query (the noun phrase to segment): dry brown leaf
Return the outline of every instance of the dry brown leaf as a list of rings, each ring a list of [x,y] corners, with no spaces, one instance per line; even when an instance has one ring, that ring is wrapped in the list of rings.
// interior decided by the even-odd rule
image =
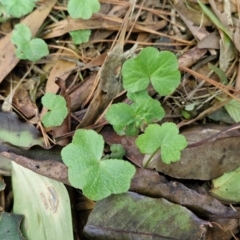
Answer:
[[[240,138],[235,135],[235,137],[230,137],[226,138],[218,139],[212,142],[208,142],[195,147],[183,149],[180,161],[169,164],[166,164],[161,161],[158,154],[155,155],[153,159],[148,166],[150,168],[155,169],[158,171],[175,178],[207,180],[211,180],[220,176],[226,172],[232,171],[240,166],[239,160],[240,150],[239,146],[240,142]],[[227,128],[223,125],[204,125],[199,125],[187,128],[187,129],[181,133],[186,137],[189,144],[198,142],[211,136]],[[234,130],[236,134],[240,134],[238,130]],[[148,157],[146,154],[145,161]]]
[[[208,49],[201,49],[197,47],[195,47],[187,51],[181,55],[178,59],[178,62],[179,66],[191,67],[193,65],[206,54],[207,50]]]
[[[212,24],[210,20],[203,14],[202,13],[200,9],[198,4],[196,2],[194,3],[189,3],[189,1],[187,5],[184,1],[176,1],[176,3],[172,5],[180,15],[182,18],[184,15],[184,19],[188,20],[186,21],[192,23],[192,25],[203,26],[211,26]]]
[[[72,70],[76,67],[77,63],[77,61],[76,56],[66,50],[62,50],[64,51],[58,51],[58,54],[61,56],[59,57],[67,55],[70,58],[72,58],[76,60],[74,63],[74,61],[70,61],[59,59],[56,62],[50,72],[46,86],[46,88],[45,92],[49,92],[56,93],[59,89],[59,87],[55,82],[56,77],[59,77],[64,80],[71,74]]]
[[[44,30],[51,30],[45,35],[41,38],[46,39],[58,37],[63,35],[71,31],[83,29],[106,29],[112,31],[118,31],[121,26],[122,22],[122,19],[120,19],[113,17],[108,17],[106,20],[104,15],[102,15],[98,14],[98,15],[88,20],[77,19],[73,19],[69,18],[70,19],[60,21],[49,26]],[[152,23],[147,25],[140,23],[138,23],[134,24],[134,29],[133,27],[132,32],[145,32],[154,34],[157,36],[164,36],[171,39],[175,40],[178,42],[186,44],[192,44],[192,42],[162,33],[160,30],[166,26],[166,22],[165,20],[161,22],[160,21],[157,25],[158,30],[154,30],[156,27],[156,22],[152,22]],[[131,23],[130,25],[129,23],[128,30],[132,28],[132,27]]]
[[[71,111],[74,112],[80,109],[84,106],[84,104],[88,98],[94,85],[95,80],[97,75],[97,73],[95,72],[82,82],[77,85],[70,93],[69,91],[69,96],[71,99]]]
[[[237,219],[214,219],[212,223],[212,227],[208,229],[206,240],[216,240],[214,239],[221,240],[228,240],[232,239],[233,235],[233,234],[237,234],[239,231],[239,220]]]
[[[13,153],[5,152],[0,152],[0,155],[17,163],[22,166],[31,170],[39,174],[69,185],[70,185],[69,181],[68,180],[68,170],[66,166],[63,163],[52,160],[47,160],[43,161],[39,160],[33,160],[23,156],[18,155]]]
[[[211,33],[205,37],[197,44],[198,48],[213,49],[218,49],[220,48],[219,43],[220,37],[217,33],[216,31],[215,31]]]
[[[16,65],[19,61],[15,54],[15,48],[11,41],[11,37],[12,33],[10,33],[0,40],[0,83],[7,76]],[[41,6],[22,20],[21,23],[27,25],[30,29],[34,37],[35,35],[50,12],[52,8],[58,0],[49,0],[44,2]]]
[[[186,207],[192,211],[200,216],[204,217],[227,218],[240,218],[240,212],[236,212],[231,208],[226,206],[216,199],[210,195],[205,191],[200,192],[189,188],[180,183],[173,181],[169,181],[164,177],[158,174],[156,171],[144,169],[138,169],[132,181],[131,185],[130,190],[141,194],[147,196],[157,198],[161,197],[171,202],[179,204]]]

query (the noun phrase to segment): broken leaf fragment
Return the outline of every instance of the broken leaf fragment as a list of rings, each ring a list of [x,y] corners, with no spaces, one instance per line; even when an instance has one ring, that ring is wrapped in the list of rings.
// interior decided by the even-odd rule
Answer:
[[[84,195],[93,200],[100,200],[112,194],[127,192],[130,186],[131,180],[135,173],[135,167],[128,162],[121,159],[101,159],[102,157],[104,145],[104,141],[101,135],[92,130],[77,130],[74,135],[72,143],[71,143],[62,149],[61,154],[63,161],[68,166],[68,174],[70,183],[75,187],[83,190]]]
[[[42,137],[39,132],[33,125],[26,122],[20,121],[18,117],[15,113],[11,112],[0,112],[0,120],[1,118],[0,127],[0,139],[2,142],[9,143],[15,146],[26,148],[29,148],[35,145],[39,145],[43,147],[45,147],[44,141]]]

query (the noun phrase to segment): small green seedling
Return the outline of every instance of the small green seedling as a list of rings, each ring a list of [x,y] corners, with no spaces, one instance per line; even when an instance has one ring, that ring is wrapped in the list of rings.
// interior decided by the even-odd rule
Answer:
[[[125,154],[125,150],[121,144],[112,144],[110,147],[111,153],[107,159],[111,158],[112,159],[121,159],[123,158]]]
[[[31,12],[35,6],[35,2],[37,2],[37,0],[0,0],[0,2],[3,6],[6,13],[13,16],[14,17],[19,18]]]
[[[142,153],[149,154],[153,154],[152,157],[157,151],[161,150],[161,155],[162,161],[168,164],[172,162],[175,162],[179,160],[181,155],[180,152],[182,150],[187,146],[187,142],[184,136],[179,134],[179,131],[175,123],[165,123],[161,125],[156,124],[152,124],[148,126],[145,130],[144,134],[140,135],[136,140],[136,144]],[[146,166],[151,159],[151,156],[146,164]]]
[[[148,47],[141,51],[139,55],[135,58],[127,60],[124,64],[122,70],[124,88],[128,91],[127,96],[133,103],[130,105],[123,103],[113,104],[107,111],[105,116],[108,122],[113,125],[114,130],[120,135],[137,135],[140,130],[144,133],[139,136],[136,141],[136,144],[142,153],[152,154],[145,166],[149,163],[155,153],[161,150],[161,155],[162,161],[168,164],[179,160],[181,156],[180,151],[184,149],[187,145],[185,137],[179,134],[177,126],[172,123],[165,123],[161,126],[157,124],[151,124],[154,122],[161,120],[164,116],[165,112],[161,106],[159,101],[151,98],[146,90],[150,82],[151,82],[156,91],[163,96],[170,94],[176,89],[180,82],[180,73],[178,69],[178,62],[176,57],[173,53],[166,51],[159,52],[156,48]]]
[[[17,47],[16,51],[15,52],[16,56],[20,59],[27,59],[31,61],[36,61],[49,54],[49,52],[47,44],[41,39],[37,38],[31,39],[32,35],[31,30],[26,25],[22,24],[17,24],[14,29],[12,35],[11,39],[12,43],[16,45]]]
[[[59,126],[62,124],[68,113],[68,109],[67,108],[65,99],[62,96],[53,94],[54,93],[46,93],[41,99],[43,106],[44,106],[52,111],[48,112],[43,116],[42,121],[45,127]]]
[[[108,122],[113,125],[114,130],[120,135],[124,135],[124,134],[128,135],[133,136],[138,134],[140,129],[144,128],[144,126],[154,121],[158,121],[163,118],[165,113],[159,102],[159,101],[153,99],[147,95],[147,97],[144,91],[139,94],[131,94],[131,98],[136,101],[130,105],[123,103],[114,104],[110,107],[105,116]]]
[[[100,4],[98,0],[93,0],[89,1],[83,0],[69,0],[67,7],[69,13],[72,18],[76,18],[89,19],[92,15],[94,13],[98,12],[100,8]]]
[[[121,159],[102,159],[102,157],[104,146],[104,141],[102,136],[92,130],[81,130],[76,131],[73,137],[72,143],[71,143],[62,149],[61,154],[63,161],[68,166],[68,174],[69,180],[72,186],[82,189],[85,196],[96,201],[104,198],[112,194],[116,194],[125,192],[129,189],[132,177],[134,176],[136,170],[134,166],[128,162]]]
[[[72,40],[75,44],[79,44],[88,42],[89,40],[89,38],[91,34],[91,30],[85,29],[87,30],[78,30],[69,32],[70,36],[71,34]]]
[[[69,13],[72,18],[76,18],[89,19],[92,15],[94,13],[98,12],[100,8],[100,4],[98,0],[84,1],[86,0],[69,0],[67,8]],[[29,13],[33,10],[35,6],[35,2],[39,1],[37,0],[0,0],[0,4],[2,4],[2,8],[4,9],[0,12],[3,12],[14,17],[19,18]]]

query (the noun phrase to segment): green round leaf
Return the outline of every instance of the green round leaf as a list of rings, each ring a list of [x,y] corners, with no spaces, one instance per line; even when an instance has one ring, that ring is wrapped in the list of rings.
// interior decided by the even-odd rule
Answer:
[[[79,44],[88,42],[89,40],[89,38],[91,34],[91,30],[85,29],[87,30],[78,30],[69,32],[70,36],[71,34],[72,40],[75,44]]]
[[[123,85],[126,90],[130,92],[136,92],[141,91],[147,88],[149,82],[151,82],[156,91],[160,94],[164,96],[172,93],[180,83],[180,73],[178,69],[178,62],[176,56],[172,53],[168,51],[164,51],[160,52],[155,48],[151,47],[146,47],[148,48],[143,49],[140,53],[136,58],[127,60],[123,65],[122,71],[123,79]]]
[[[127,192],[130,187],[131,180],[135,173],[135,167],[130,163],[123,160],[113,159],[108,160],[102,160],[97,168],[92,169],[93,171],[92,176],[96,176],[83,188],[83,193],[91,199],[96,200],[100,200],[112,194],[117,194]]]
[[[134,92],[127,92],[127,97],[131,100],[135,102],[137,102],[141,100],[149,100],[147,99],[151,98],[146,90],[142,90],[144,91]]]
[[[140,123],[136,125],[141,127],[144,124],[148,124],[153,122],[154,121],[159,121],[164,117],[165,113],[164,109],[161,106],[160,102],[156,100],[149,97],[147,100],[147,98],[136,102],[137,103],[134,103],[130,106],[134,109],[136,116],[136,122],[138,123]]]
[[[145,68],[145,64],[143,65],[139,63],[137,63],[137,59],[136,58],[132,58],[126,61],[125,61],[122,67],[123,85],[124,89],[130,92],[136,92],[141,91],[146,89],[149,84],[149,78],[146,73],[147,69]]]
[[[31,33],[30,28],[23,24],[19,24],[17,25],[16,25],[12,35],[11,41],[17,46],[17,48],[15,52],[16,56],[20,59],[27,59],[31,61],[36,61],[45,56],[49,54],[48,46],[47,45],[42,39],[36,38],[31,40]]]
[[[35,5],[35,1],[37,0],[2,0],[0,1],[5,8],[6,12],[14,17],[19,18],[31,12],[33,9]]]
[[[12,43],[19,47],[19,48],[23,48],[25,44],[27,44],[31,39],[32,34],[30,28],[23,24],[16,24],[14,28],[11,39]]]
[[[23,51],[24,52],[24,56],[25,58],[30,60],[31,61],[36,61],[49,54],[48,46],[47,45],[42,39],[39,39],[35,38],[37,39],[32,39]]]
[[[73,137],[72,143],[71,143],[62,149],[61,154],[64,163],[68,166],[69,176],[69,180],[71,184],[75,187],[82,189],[88,183],[89,179],[94,178],[93,172],[95,171],[94,169],[98,167],[98,164],[102,156],[104,145],[104,141],[101,135],[97,134],[94,130],[86,130],[82,129],[76,131]]]
[[[68,109],[67,108],[65,99],[62,96],[56,95],[52,93],[46,93],[42,98],[42,104],[51,111],[46,113],[42,118],[42,121],[45,127],[58,126],[59,126],[62,124],[68,113]]]
[[[122,159],[125,154],[125,150],[121,144],[112,144],[110,147],[111,153],[110,157],[114,159]]]
[[[135,119],[135,114],[132,108],[128,105],[124,103],[119,103],[117,104],[113,104],[108,110],[105,115],[106,120],[112,125],[113,125],[114,130],[120,135],[124,135],[125,133],[126,126],[130,125],[131,126],[130,124],[134,123]]]
[[[224,107],[230,116],[236,123],[240,122],[240,105],[239,101],[238,101],[234,99],[232,99],[232,100],[224,105]]]
[[[150,124],[145,130],[144,134],[141,134],[136,140],[136,144],[142,153],[149,153],[149,154],[154,152],[161,146],[162,142],[162,138],[163,138],[159,133],[161,130],[161,126],[157,124]]]
[[[91,130],[82,130],[82,129],[75,132],[72,143],[62,149],[61,154],[63,161],[68,167],[69,182],[76,188],[81,188],[86,196],[94,200],[99,200],[108,196],[113,193],[119,193],[126,192],[130,186],[131,179],[135,173],[135,167],[129,163],[125,161],[117,159],[101,160],[101,157],[103,152],[104,142],[102,136]]]
[[[178,62],[176,56],[172,53],[168,51],[163,51],[159,53],[158,60],[159,68],[154,71],[151,76],[151,81],[154,88],[157,92],[163,96],[165,96],[171,94],[177,87],[180,83],[180,76],[181,78],[180,72],[178,69]]]
[[[93,0],[89,1],[83,0],[69,0],[67,7],[69,13],[72,18],[76,18],[89,19],[92,15],[94,13],[98,12],[100,8],[100,4],[98,0]]]
[[[152,124],[148,126],[145,130],[144,134],[140,135],[136,140],[136,144],[142,153],[146,153],[150,154],[155,152],[157,149],[161,149],[161,157],[163,161],[164,162],[168,164],[172,162],[174,162],[180,160],[180,151],[184,149],[187,145],[187,141],[183,135],[179,135],[179,131],[177,127],[174,123],[165,123],[160,126],[157,124]]]

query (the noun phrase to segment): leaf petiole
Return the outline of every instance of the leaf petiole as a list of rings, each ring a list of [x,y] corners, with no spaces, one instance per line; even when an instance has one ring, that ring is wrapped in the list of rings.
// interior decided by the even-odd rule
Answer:
[[[160,151],[160,147],[156,149],[150,156],[146,162],[143,167],[146,168],[147,168],[148,165],[151,161],[154,156],[157,152],[158,151]]]

